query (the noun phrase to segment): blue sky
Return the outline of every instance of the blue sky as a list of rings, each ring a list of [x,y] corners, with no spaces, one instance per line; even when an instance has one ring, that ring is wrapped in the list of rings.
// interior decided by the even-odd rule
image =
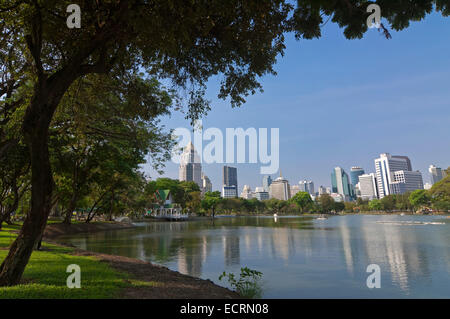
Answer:
[[[283,175],[292,185],[303,179],[313,180],[316,186],[330,186],[330,176],[332,168],[339,165],[349,172],[351,166],[361,166],[368,172],[374,172],[374,159],[381,153],[388,152],[395,155],[406,155],[410,157],[414,169],[422,172],[425,182],[429,181],[427,168],[431,164],[447,168],[450,164],[450,19],[433,13],[425,21],[412,23],[409,28],[401,32],[391,32],[393,39],[387,40],[374,29],[370,30],[362,40],[346,40],[338,26],[330,22],[323,28],[323,35],[320,39],[297,41],[288,35],[286,54],[278,59],[275,69],[279,75],[264,77],[261,81],[264,91],[248,98],[246,105],[233,110],[228,102],[217,99],[218,81],[212,80],[208,88],[208,96],[212,103],[212,110],[203,120],[203,127],[231,128],[280,128],[280,165]],[[238,169],[238,180],[240,191],[245,183],[253,188],[262,184],[262,177],[259,173],[260,164],[234,164]],[[210,178],[216,191],[221,188],[221,164],[203,165],[203,170]],[[161,121],[169,128],[190,127],[183,114],[175,113]],[[178,165],[168,162],[163,177],[178,178]],[[143,169],[152,179],[160,176],[146,164]]]

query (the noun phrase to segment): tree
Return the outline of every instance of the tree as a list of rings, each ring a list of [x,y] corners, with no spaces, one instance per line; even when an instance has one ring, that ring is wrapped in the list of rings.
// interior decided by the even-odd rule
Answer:
[[[432,187],[429,192],[433,206],[437,210],[446,212],[450,211],[450,167],[446,171],[447,176],[440,181],[436,183]]]
[[[72,88],[61,102],[62,107],[57,110],[52,121],[50,131],[50,152],[55,184],[55,195],[59,204],[65,207],[65,223],[69,224],[74,210],[82,197],[89,193],[89,186],[102,162],[113,159],[123,161],[133,169],[144,162],[149,149],[153,150],[153,164],[156,169],[162,160],[169,158],[171,146],[170,139],[170,133],[163,132],[157,125],[157,117],[167,113],[167,109],[171,103],[171,95],[156,82],[149,80],[142,80],[134,75],[126,79],[120,78],[102,79],[97,76],[92,75],[78,81],[77,86]],[[144,97],[150,92],[158,98],[153,104],[141,104],[141,99],[136,96]]]
[[[381,211],[383,208],[383,206],[380,200],[378,199],[374,199],[370,201],[368,205],[369,209],[373,211]]]
[[[334,207],[335,202],[333,198],[328,194],[324,194],[318,197],[318,202],[319,208],[322,213],[328,213],[335,208]]]
[[[305,192],[298,192],[289,200],[292,202],[296,204],[300,209],[302,213],[303,213],[305,209],[310,208],[313,203],[313,202],[309,193]]]
[[[203,199],[201,203],[202,208],[208,211],[209,210],[211,211],[211,215],[214,219],[217,206],[221,203],[222,200],[221,195],[219,191],[214,191],[216,192],[206,192]]]
[[[346,202],[344,203],[345,207],[345,211],[347,212],[354,213],[359,212],[359,208],[355,205],[357,204],[353,202]]]
[[[271,199],[265,201],[266,207],[273,213],[282,213],[288,204],[287,201],[281,200],[275,198],[271,198]]]
[[[393,211],[395,209],[396,201],[396,195],[389,195],[387,196],[386,196],[381,199],[380,198],[380,202],[384,211],[389,212]]]
[[[141,78],[165,78],[188,93],[188,113],[193,121],[210,108],[204,96],[206,84],[210,77],[222,74],[223,79],[219,94],[221,98],[229,98],[233,106],[241,105],[247,95],[262,88],[257,79],[266,74],[274,74],[273,66],[278,55],[283,53],[286,32],[294,32],[297,39],[321,37],[320,29],[325,19],[331,18],[342,27],[347,38],[361,38],[368,28],[366,24],[368,2],[352,0],[340,1],[323,1],[309,0],[299,1],[296,7],[284,0],[214,1],[191,1],[187,2],[127,0],[82,2],[81,10],[83,20],[81,29],[66,29],[66,8],[70,1],[53,0],[39,1],[7,0],[0,3],[0,26],[1,56],[8,56],[10,65],[8,79],[14,95],[32,82],[31,88],[10,109],[27,108],[21,117],[23,138],[29,150],[31,165],[31,208],[17,237],[0,267],[0,285],[18,285],[35,243],[43,233],[52,204],[54,185],[48,145],[50,123],[63,98],[78,79],[94,74],[101,74],[106,77],[123,77],[145,71]],[[408,26],[410,20],[419,20],[433,11],[433,5],[445,15],[449,14],[447,3],[439,0],[429,0],[413,7],[410,1],[390,2],[381,0],[384,16],[394,29],[400,30]],[[8,144],[10,140],[1,142]]]
[[[186,207],[188,208],[190,212],[198,212],[201,206],[201,192],[199,191],[193,191],[189,193],[189,199],[186,203]]]
[[[29,189],[29,171],[30,167],[25,146],[20,143],[12,144],[4,156],[0,157],[0,165],[2,169],[0,171],[0,230],[2,227],[3,222],[11,223],[11,215],[17,211],[21,199]]]
[[[342,202],[335,202],[333,206],[335,207],[333,207],[336,212],[340,212],[344,210],[345,208],[345,204]]]
[[[397,210],[405,211],[409,211],[413,208],[410,202],[409,196],[410,198],[410,193],[406,193],[404,194],[397,194],[396,197],[396,202],[395,206]]]
[[[414,191],[409,195],[409,200],[412,206],[416,208],[429,205],[431,200],[431,198],[427,190],[419,189]]]
[[[200,189],[196,182],[190,181],[181,181],[179,184],[180,191],[182,192],[182,199],[180,203],[182,207],[186,207],[190,206],[191,208],[195,208],[196,211],[197,207],[197,202],[199,201],[200,197]]]

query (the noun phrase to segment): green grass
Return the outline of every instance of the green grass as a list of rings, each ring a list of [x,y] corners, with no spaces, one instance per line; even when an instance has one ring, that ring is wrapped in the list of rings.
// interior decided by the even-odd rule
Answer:
[[[27,266],[24,274],[22,278],[24,284],[12,287],[0,287],[0,298],[83,298],[112,298],[117,297],[122,288],[134,286],[138,287],[147,286],[152,286],[156,283],[133,280],[129,280],[128,275],[114,270],[106,263],[98,261],[94,257],[80,256],[72,255],[73,249],[45,243],[42,244],[43,251],[34,251]],[[13,241],[16,235],[10,230],[17,230],[19,226],[5,226],[0,233],[0,262],[4,259],[8,252],[7,248]],[[71,264],[76,264],[80,266],[81,270],[81,289],[69,289],[66,284],[67,278],[70,274],[66,272],[67,266]]]

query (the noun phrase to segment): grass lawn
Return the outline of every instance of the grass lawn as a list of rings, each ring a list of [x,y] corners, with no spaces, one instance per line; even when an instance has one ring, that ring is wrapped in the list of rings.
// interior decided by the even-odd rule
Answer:
[[[43,251],[34,251],[27,266],[24,274],[22,278],[23,284],[12,287],[0,287],[0,298],[103,298],[112,298],[117,297],[122,288],[131,287],[138,287],[149,284],[131,279],[129,275],[112,269],[108,264],[98,261],[94,257],[78,256],[72,255],[73,249],[45,243],[42,244]],[[0,233],[0,262],[4,259],[8,253],[8,248],[15,238],[16,234],[10,231],[17,230],[21,226],[12,226],[4,225]],[[81,289],[69,289],[66,284],[67,277],[71,274],[66,272],[67,266],[71,264],[76,264],[80,266],[81,270]]]

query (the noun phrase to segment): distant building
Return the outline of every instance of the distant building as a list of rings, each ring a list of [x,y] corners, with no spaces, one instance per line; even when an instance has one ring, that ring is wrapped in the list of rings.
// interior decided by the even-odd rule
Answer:
[[[199,156],[194,147],[192,143],[189,143],[183,152],[180,159],[179,174],[179,181],[194,181],[198,185],[201,190],[202,186],[202,169]]]
[[[351,167],[350,174],[351,183],[355,188],[358,182],[359,184],[359,180],[358,177],[361,175],[365,174],[365,170],[360,167],[358,167],[354,166],[356,167]]]
[[[267,175],[263,177],[263,187],[265,192],[269,192],[269,188],[272,182],[272,180],[271,176]]]
[[[337,193],[341,195],[344,199],[344,201],[350,201],[354,199],[354,195],[353,188],[351,184],[348,176],[346,172],[340,167],[335,167],[331,175],[332,189],[332,193]]]
[[[424,189],[422,174],[418,171],[404,171],[403,170],[394,172],[394,182],[390,184],[390,194],[402,194],[413,191],[419,189]]]
[[[237,191],[236,186],[223,186],[222,191],[222,197],[225,198],[236,198],[237,196]]]
[[[238,191],[237,171],[237,169],[233,167],[225,166],[223,166],[223,186],[226,187],[234,187],[236,191],[235,195],[232,197],[237,197],[238,195],[237,191]]]
[[[395,186],[393,189],[390,185],[395,182],[394,173],[398,171],[412,171],[411,163],[408,157],[404,156],[393,156],[388,153],[382,153],[379,158],[375,159],[375,164],[377,184],[379,198],[382,198],[388,195],[392,194],[391,189],[399,190],[400,186]]]
[[[293,185],[291,186],[290,187],[290,194],[292,198],[296,193],[298,193],[300,190],[300,186],[298,185]]]
[[[427,183],[424,185],[424,189],[426,190],[430,190],[431,189],[433,185],[431,183]]]
[[[343,195],[341,194],[335,193],[331,193],[330,195],[336,203],[337,202],[344,202],[345,200]]]
[[[300,190],[300,191],[310,193],[308,194],[313,195],[315,194],[314,189],[314,183],[311,181],[303,180],[299,182]]]
[[[428,168],[431,178],[431,184],[433,185],[443,179],[443,173],[442,169],[433,165],[430,165],[429,170]]]
[[[212,192],[212,184],[210,180],[207,175],[202,174],[202,192],[204,193],[208,192]]]
[[[254,194],[254,198],[255,198],[261,201],[264,200],[268,200],[269,198],[269,193],[266,191],[265,191],[263,187],[256,187],[255,190]]]
[[[359,184],[360,197],[364,200],[370,200],[378,198],[378,191],[377,186],[376,177],[374,173],[370,173],[372,174],[365,174],[358,176]]]
[[[244,186],[243,190],[241,194],[241,198],[247,199],[251,199],[253,196],[251,189],[249,185],[244,185]]]
[[[325,187],[321,186],[319,186],[318,191],[318,195],[330,194],[329,189]]]
[[[280,177],[279,177],[272,182],[269,188],[269,192],[270,198],[275,198],[281,200],[288,200],[291,198],[290,191],[290,186],[288,181],[281,176],[281,171],[280,173]]]
[[[361,196],[360,185],[359,181],[354,188],[353,186],[354,198],[362,197]]]

